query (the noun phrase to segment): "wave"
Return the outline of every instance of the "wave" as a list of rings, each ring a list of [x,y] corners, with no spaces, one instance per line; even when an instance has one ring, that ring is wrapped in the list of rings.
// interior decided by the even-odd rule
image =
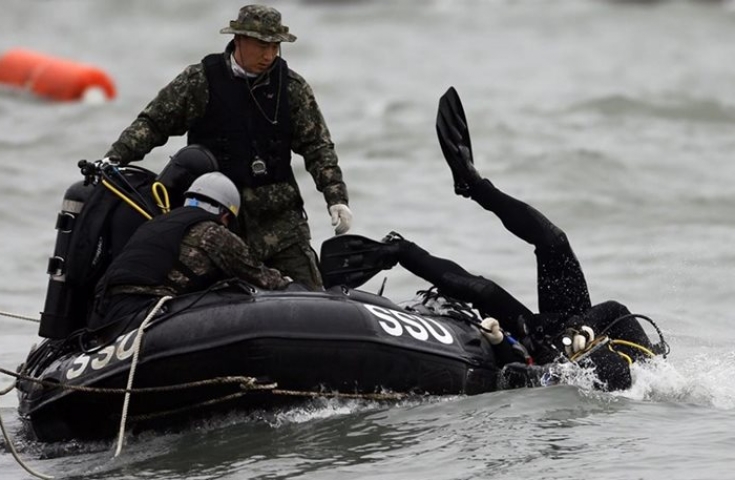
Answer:
[[[605,96],[580,102],[567,109],[567,113],[589,112],[596,113],[606,117],[634,116],[655,118],[675,121],[735,124],[735,107],[714,99],[702,98],[695,98],[680,94],[666,98],[648,100],[619,94]]]

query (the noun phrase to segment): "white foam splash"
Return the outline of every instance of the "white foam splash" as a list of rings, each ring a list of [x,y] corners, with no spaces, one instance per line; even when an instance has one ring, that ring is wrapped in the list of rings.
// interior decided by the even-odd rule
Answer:
[[[583,367],[575,363],[569,362],[559,364],[554,368],[554,372],[559,378],[559,383],[577,387],[583,390],[590,391],[594,390],[599,384],[599,380],[593,367]]]
[[[337,416],[352,414],[366,409],[364,402],[353,400],[319,399],[308,403],[302,406],[280,412],[273,418],[273,426],[277,427],[284,424],[294,424],[305,423],[317,419],[322,419]]]
[[[685,365],[676,365],[660,358],[643,364],[636,364],[632,367],[633,385],[628,391],[620,393],[626,397],[637,400],[664,401],[714,407],[720,409],[729,410],[735,408],[735,385],[732,381],[735,370],[735,351],[726,355],[714,357],[709,353],[698,355],[688,359]]]

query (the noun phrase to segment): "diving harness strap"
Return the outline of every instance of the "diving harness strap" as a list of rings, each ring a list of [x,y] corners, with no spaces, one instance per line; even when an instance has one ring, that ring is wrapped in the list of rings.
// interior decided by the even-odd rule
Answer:
[[[153,218],[150,205],[128,181],[121,172],[118,165],[104,159],[93,162],[82,160],[77,164],[85,178],[85,184],[92,183],[100,183],[136,211],[149,220]],[[160,182],[154,182],[151,188],[152,194],[158,208],[163,213],[170,212],[169,196],[166,187]]]

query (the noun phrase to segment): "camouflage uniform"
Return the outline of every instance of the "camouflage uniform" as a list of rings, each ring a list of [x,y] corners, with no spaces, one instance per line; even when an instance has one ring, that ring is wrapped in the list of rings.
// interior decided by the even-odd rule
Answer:
[[[239,238],[222,225],[211,221],[206,221],[193,226],[182,240],[179,260],[197,275],[221,279],[240,278],[264,289],[282,289],[290,283],[278,271],[266,267],[253,258],[247,245]],[[150,286],[123,285],[112,288],[109,295],[125,294],[141,294],[157,296],[173,296],[192,291],[187,276],[174,269],[168,273],[168,285]]]
[[[242,190],[242,205],[240,217],[245,239],[264,263],[313,288],[321,287],[322,283],[318,269],[316,255],[310,245],[311,234],[303,209],[301,195],[296,185],[285,182]],[[209,87],[203,63],[189,66],[158,93],[112,146],[105,156],[117,158],[123,163],[141,159],[154,148],[165,144],[170,136],[185,134],[197,119],[205,115],[209,97]],[[315,181],[317,190],[323,193],[328,208],[336,204],[348,205],[348,196],[329,131],[310,86],[300,75],[289,69],[287,79],[287,89],[292,129],[291,150],[304,158],[306,168]],[[238,21],[229,22],[232,28],[223,29],[221,33],[244,33],[237,29],[244,13],[274,24],[249,24],[253,31],[246,34],[267,41],[291,41],[296,40],[280,22],[280,14],[268,7],[249,6],[243,7]],[[256,32],[268,30],[278,35],[263,36]],[[227,66],[232,67],[230,55],[226,53]]]

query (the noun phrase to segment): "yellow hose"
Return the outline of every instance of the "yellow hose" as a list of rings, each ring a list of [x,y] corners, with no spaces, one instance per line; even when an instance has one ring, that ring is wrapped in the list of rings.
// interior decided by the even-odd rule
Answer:
[[[638,349],[642,351],[646,354],[651,357],[655,357],[656,355],[655,353],[643,346],[629,341],[616,339],[611,341],[612,344],[618,344],[627,346]]]
[[[629,365],[633,365],[633,361],[631,357],[626,354],[613,349],[611,345],[608,345],[608,349],[612,352],[616,353],[622,357],[627,361]]]
[[[115,187],[109,182],[103,178],[102,183],[103,185],[115,194],[137,211],[147,219],[149,220],[153,217],[149,214],[138,205],[129,198]]]
[[[628,363],[632,364],[634,360],[629,356],[610,347],[612,345],[622,345],[637,349],[643,352],[647,355],[652,358],[656,356],[655,353],[643,346],[636,343],[625,340],[615,339],[610,339],[608,347],[611,350],[625,358]],[[605,340],[605,336],[595,338],[592,342],[591,341],[583,351],[576,352],[575,354],[570,357],[570,360],[575,361],[581,356],[588,352],[599,343]]]
[[[160,182],[155,182],[152,186],[152,192],[158,206],[164,214],[170,212],[170,205],[168,193],[166,187]]]

